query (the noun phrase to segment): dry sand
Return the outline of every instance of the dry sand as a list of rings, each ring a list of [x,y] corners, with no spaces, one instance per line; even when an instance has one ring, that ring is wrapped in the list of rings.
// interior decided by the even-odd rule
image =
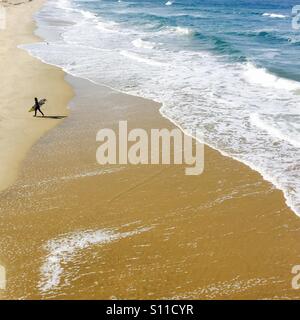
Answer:
[[[30,56],[27,52],[16,47],[21,44],[31,43],[40,40],[32,34],[35,26],[32,16],[42,4],[44,0],[37,0],[29,2],[11,0],[4,2],[6,13],[6,29],[0,31],[0,81],[1,85],[0,100],[0,191],[4,189],[14,181],[17,175],[17,170],[22,160],[34,142],[48,130],[58,124],[62,120],[49,118],[45,119],[37,118],[33,118],[33,114],[28,112],[29,108],[33,105],[35,96],[48,98],[48,102],[45,108],[44,108],[46,115],[58,116],[64,116],[68,114],[67,108],[68,102],[72,96],[72,90],[64,80],[64,74],[60,69],[44,64]]]

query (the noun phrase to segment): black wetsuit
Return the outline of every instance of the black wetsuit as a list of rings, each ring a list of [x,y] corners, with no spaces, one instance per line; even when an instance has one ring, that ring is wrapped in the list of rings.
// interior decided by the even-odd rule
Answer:
[[[35,117],[37,115],[37,111],[38,111],[44,116],[43,112],[41,111],[39,103],[37,98],[35,98]]]

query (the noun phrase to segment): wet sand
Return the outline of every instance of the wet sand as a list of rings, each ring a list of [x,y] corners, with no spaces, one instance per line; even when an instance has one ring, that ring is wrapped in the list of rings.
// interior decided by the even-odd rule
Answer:
[[[31,43],[41,40],[33,35],[35,24],[32,17],[35,12],[40,8],[44,0],[24,1],[11,0],[3,2],[6,12],[6,29],[0,31],[0,80],[1,84],[0,101],[0,192],[12,184],[16,177],[19,166],[21,162],[32,145],[46,132],[62,121],[61,119],[51,117],[46,119],[34,118],[32,113],[28,113],[29,108],[33,105],[35,96],[48,99],[48,104],[44,107],[45,113],[49,116],[68,116],[67,105],[73,94],[72,90],[64,80],[64,74],[60,69],[47,65],[32,57],[25,51],[17,47],[22,44]]]
[[[56,128],[45,135],[31,150],[23,164],[18,180],[13,186],[0,194],[0,260],[7,270],[7,289],[2,293],[5,299],[21,298],[26,299],[111,299],[155,299],[159,298],[210,299],[299,299],[300,292],[291,288],[292,266],[300,263],[300,219],[286,206],[282,193],[267,182],[257,173],[237,161],[224,157],[210,148],[205,148],[205,172],[199,176],[184,176],[184,166],[173,165],[169,166],[98,165],[95,156],[97,147],[96,132],[103,128],[117,128],[119,120],[128,120],[129,128],[172,128],[173,124],[159,115],[159,105],[151,101],[126,95],[68,76],[69,83],[75,88],[76,96],[72,103],[70,116]]]

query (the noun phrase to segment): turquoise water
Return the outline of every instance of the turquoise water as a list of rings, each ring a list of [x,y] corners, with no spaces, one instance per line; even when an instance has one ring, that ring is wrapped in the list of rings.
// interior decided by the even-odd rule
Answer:
[[[248,165],[262,174],[264,178],[283,191],[288,205],[300,215],[300,64],[299,58],[300,40],[300,31],[292,29],[292,8],[297,1],[235,1],[231,0],[149,1],[103,1],[50,0],[36,16],[39,27],[37,33],[44,38],[44,42],[24,46],[33,55],[50,64],[59,66],[71,74],[113,87],[124,92],[152,99],[162,103],[161,113],[189,133],[200,130],[206,144]]]
[[[180,50],[185,49],[194,51],[207,50],[217,55],[226,55],[231,61],[254,61],[256,65],[265,67],[279,75],[300,81],[300,65],[299,52],[300,40],[299,33],[291,28],[291,8],[300,3],[296,1],[257,1],[217,0],[169,1],[170,5],[166,6],[167,1],[156,0],[148,1],[141,1],[120,1],[117,6],[115,1],[75,1],[81,8],[90,10],[108,21],[114,21],[134,30],[146,32],[149,39],[163,43],[164,47],[173,50]],[[171,39],[157,35],[157,30],[163,30],[170,27],[179,27],[189,29],[191,33],[189,38]]]

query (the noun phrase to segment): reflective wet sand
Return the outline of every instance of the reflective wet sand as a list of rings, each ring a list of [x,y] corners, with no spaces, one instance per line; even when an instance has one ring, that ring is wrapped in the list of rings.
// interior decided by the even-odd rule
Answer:
[[[186,298],[193,299],[277,299],[300,298],[300,292],[291,288],[292,266],[300,263],[300,219],[286,207],[282,193],[263,180],[259,174],[240,163],[222,156],[215,151],[205,147],[205,172],[199,176],[184,176],[184,166],[145,166],[119,165],[101,166],[96,163],[96,132],[103,128],[117,128],[119,120],[128,120],[129,128],[172,128],[170,122],[159,115],[158,105],[150,101],[121,94],[85,81],[67,77],[78,95],[72,103],[71,114],[64,122],[41,139],[32,149],[24,163],[17,182],[9,189],[0,194],[0,264],[6,267],[7,281],[6,291],[1,290],[2,298],[107,299],[111,298],[126,299]]]

